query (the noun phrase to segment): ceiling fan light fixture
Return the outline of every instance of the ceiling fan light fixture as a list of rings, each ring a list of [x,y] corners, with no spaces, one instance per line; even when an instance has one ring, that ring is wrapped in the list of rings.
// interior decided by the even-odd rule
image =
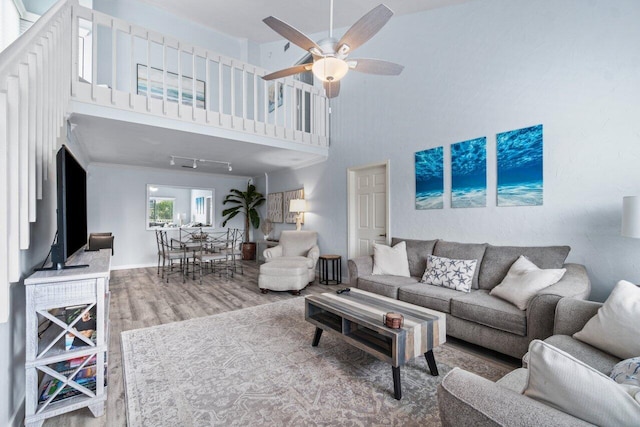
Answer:
[[[341,59],[333,57],[324,57],[315,61],[312,67],[313,74],[319,79],[325,82],[336,82],[343,78],[347,74],[349,67],[345,61]]]

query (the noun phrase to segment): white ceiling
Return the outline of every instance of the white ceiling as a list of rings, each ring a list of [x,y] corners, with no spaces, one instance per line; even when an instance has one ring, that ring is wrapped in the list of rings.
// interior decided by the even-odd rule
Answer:
[[[117,164],[177,170],[198,173],[217,173],[228,175],[250,177],[288,167],[317,163],[327,158],[321,155],[267,146],[187,132],[85,115],[73,114],[69,119],[73,126],[73,132],[83,148],[90,162]],[[229,172],[226,166],[207,163],[199,164],[197,169],[180,167],[184,165],[193,165],[190,161],[176,159],[176,166],[169,165],[170,155],[228,162],[232,164],[233,171]]]
[[[245,0],[140,0],[146,3],[159,7],[177,15],[235,37],[245,38],[260,43],[278,40],[282,38],[261,21],[265,18],[272,15],[286,22],[306,34],[311,34],[329,29],[329,20],[330,0],[287,0],[267,1]],[[334,28],[349,27],[370,10],[382,2],[381,0],[334,0]],[[400,15],[468,2],[472,0],[385,0],[384,2],[396,15]]]

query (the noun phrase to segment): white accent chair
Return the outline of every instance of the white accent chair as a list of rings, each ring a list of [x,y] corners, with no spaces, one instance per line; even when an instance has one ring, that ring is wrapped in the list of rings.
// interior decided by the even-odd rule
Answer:
[[[279,242],[277,246],[265,249],[263,253],[266,263],[277,261],[304,261],[308,270],[308,283],[314,282],[316,274],[316,265],[318,261],[320,253],[317,243],[317,232],[313,231],[282,231]]]

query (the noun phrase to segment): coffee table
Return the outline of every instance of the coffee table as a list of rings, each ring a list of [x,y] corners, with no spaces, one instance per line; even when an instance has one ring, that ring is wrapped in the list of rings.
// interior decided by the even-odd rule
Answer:
[[[305,297],[305,319],[316,326],[312,345],[317,346],[324,331],[339,337],[348,343],[383,361],[391,364],[394,383],[394,398],[401,400],[401,388],[400,367],[416,357],[424,355],[432,375],[437,377],[438,371],[433,352],[434,348],[446,341],[446,314],[357,289],[352,288],[349,292],[339,294],[331,292]],[[404,317],[404,324],[399,330],[386,327],[383,322],[383,316],[388,312],[401,313]]]

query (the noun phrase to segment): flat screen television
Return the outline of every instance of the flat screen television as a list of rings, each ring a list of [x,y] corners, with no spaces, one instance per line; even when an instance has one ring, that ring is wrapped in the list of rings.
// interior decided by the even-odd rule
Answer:
[[[65,265],[68,258],[85,245],[87,241],[87,205],[86,172],[64,144],[58,152],[56,156],[57,198],[57,238],[52,247],[51,251],[52,269],[70,268]]]

